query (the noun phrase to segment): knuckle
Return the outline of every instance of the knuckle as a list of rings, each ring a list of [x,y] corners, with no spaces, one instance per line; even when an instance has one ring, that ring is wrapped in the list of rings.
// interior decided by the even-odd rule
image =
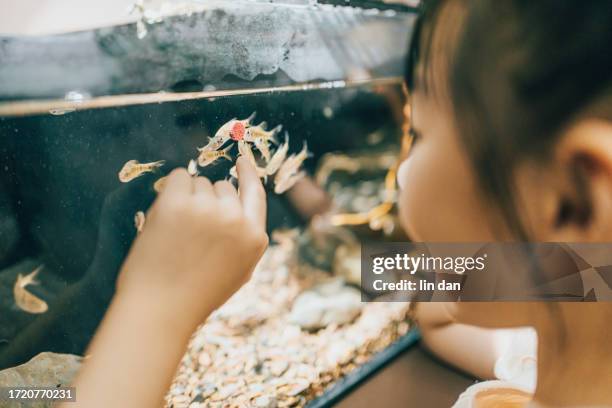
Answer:
[[[225,187],[232,186],[230,182],[226,180],[220,180],[216,182],[215,181],[215,186],[220,187]]]
[[[186,169],[181,167],[180,168],[176,168],[171,171],[169,175],[169,177],[174,178],[178,177],[189,176],[189,175]]]
[[[212,184],[209,179],[205,177],[200,176],[196,178],[195,177],[194,183],[204,187],[212,186]]]
[[[203,217],[206,217],[207,221],[216,222],[223,219],[222,216],[223,212],[222,209],[215,200],[211,200],[205,203],[198,202],[194,203],[194,211]]]

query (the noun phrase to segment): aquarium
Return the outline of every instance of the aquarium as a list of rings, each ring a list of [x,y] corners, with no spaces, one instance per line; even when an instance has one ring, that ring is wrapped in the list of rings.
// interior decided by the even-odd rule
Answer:
[[[394,172],[401,153],[403,114],[402,66],[414,16],[412,6],[369,1],[340,6],[326,2],[300,1],[199,1],[190,2],[137,2],[124,23],[91,30],[43,36],[4,36],[0,40],[0,237],[2,295],[0,362],[3,368],[19,364],[44,351],[82,355],[112,295],[115,275],[137,230],[147,227],[142,210],[153,199],[165,175],[179,165],[213,180],[231,179],[243,132],[223,141],[224,156],[202,157],[222,127],[233,119],[244,120],[246,134],[259,125],[263,133],[275,128],[266,158],[262,146],[250,145],[268,193],[268,231],[272,243],[250,282],[195,332],[166,399],[168,406],[313,406],[329,403],[414,341],[406,303],[362,303],[359,288],[359,247],[361,240],[392,240],[402,236],[396,217]],[[265,175],[270,160],[283,147],[286,159],[303,153],[295,179],[279,188],[279,168]],[[135,189],[130,164],[156,163],[135,179],[146,180],[147,189]]]

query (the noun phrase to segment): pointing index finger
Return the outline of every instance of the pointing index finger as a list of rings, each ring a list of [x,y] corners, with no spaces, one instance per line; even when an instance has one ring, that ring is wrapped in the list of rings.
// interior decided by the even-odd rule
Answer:
[[[264,189],[253,164],[246,157],[239,157],[236,165],[238,174],[239,186],[239,194],[245,216],[255,225],[259,226],[265,230],[266,220],[266,197]]]
[[[161,194],[161,196],[173,197],[177,195],[191,194],[193,189],[192,178],[184,168],[175,168],[167,177],[166,186]]]

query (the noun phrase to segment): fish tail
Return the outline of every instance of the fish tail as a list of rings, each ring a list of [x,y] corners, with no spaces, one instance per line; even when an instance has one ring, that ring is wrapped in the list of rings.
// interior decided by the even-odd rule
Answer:
[[[165,160],[159,160],[161,161],[152,162],[147,164],[143,164],[141,168],[142,171],[144,172],[149,171],[153,171],[161,167],[165,164]],[[141,173],[139,176],[142,175]]]
[[[307,142],[305,139],[303,145],[303,150],[306,154],[306,158],[310,158],[314,156],[313,153],[308,150],[308,147]]]
[[[222,157],[230,161],[232,160],[232,159],[229,153],[233,145],[231,144],[229,145],[220,152],[222,152],[221,157]]]
[[[256,111],[252,111],[254,112],[246,119],[246,121],[249,125],[250,123],[251,125],[252,119],[253,121],[256,116]]]
[[[270,131],[271,133],[270,140],[273,144],[278,145],[279,143],[277,136],[282,130],[283,126],[284,125],[280,124],[274,128]]]
[[[197,159],[198,166],[203,167],[207,166],[206,165],[206,158],[204,152],[202,150]]]
[[[27,286],[31,284],[37,284],[38,282],[34,280],[42,268],[44,266],[42,265],[38,267],[33,271],[27,275],[24,276],[20,274],[19,273],[18,278],[19,286],[23,287]]]

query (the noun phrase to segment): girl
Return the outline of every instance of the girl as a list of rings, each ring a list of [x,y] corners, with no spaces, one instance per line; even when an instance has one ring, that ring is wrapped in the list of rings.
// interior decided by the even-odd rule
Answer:
[[[401,216],[408,234],[416,241],[473,241],[608,242],[612,240],[612,45],[612,3],[604,2],[507,0],[503,2],[450,0],[427,2],[410,51],[407,80],[410,95],[413,147],[399,172]],[[459,400],[456,407],[521,406],[612,406],[612,354],[609,350],[612,334],[607,328],[612,316],[612,305],[604,303],[497,303],[420,304],[419,318],[426,343],[442,357],[481,376],[490,378],[498,351],[494,345],[498,333],[485,329],[534,326],[538,336],[538,382],[532,397],[530,387],[504,382],[483,383],[470,388]]]
[[[612,237],[612,57],[610,53],[612,12],[610,3],[567,0],[563,2],[510,0],[503,2],[449,0],[428,3],[412,49],[407,80],[411,92],[413,149],[399,172],[401,214],[407,231],[416,241],[609,241]],[[147,407],[159,405],[193,329],[245,281],[266,245],[264,192],[249,162],[239,162],[240,196],[231,186],[188,177],[184,170],[175,171],[148,215],[146,229],[135,242],[120,275],[117,293],[89,351],[90,356],[76,381],[78,405]],[[531,406],[612,406],[612,355],[609,351],[612,335],[606,328],[612,317],[612,307],[602,303],[583,304],[501,303],[487,305],[462,303],[421,309],[425,338],[434,349],[455,357],[466,349],[452,346],[445,334],[456,330],[469,334],[469,344],[481,341],[478,355],[494,357],[490,333],[474,326],[489,328],[532,326],[538,331],[538,382],[533,399],[519,387],[498,383],[465,395],[459,406],[484,406],[530,400]],[[492,364],[475,364],[468,368],[490,377]]]

